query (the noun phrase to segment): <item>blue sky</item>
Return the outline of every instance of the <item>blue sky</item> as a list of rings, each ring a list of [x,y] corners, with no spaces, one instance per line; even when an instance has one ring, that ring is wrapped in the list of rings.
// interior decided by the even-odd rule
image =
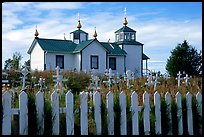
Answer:
[[[165,68],[166,62],[170,55],[170,51],[177,46],[178,43],[182,43],[185,39],[194,47],[199,51],[202,50],[202,2],[68,2],[66,3],[62,2],[58,3],[54,2],[7,2],[2,4],[2,68],[4,65],[4,61],[12,56],[15,51],[19,52],[23,55],[22,64],[30,58],[27,52],[34,38],[34,33],[37,24],[38,31],[41,38],[63,39],[65,33],[67,39],[70,39],[69,33],[77,29],[76,27],[78,18],[77,13],[80,13],[80,18],[83,30],[89,33],[89,39],[93,39],[92,35],[94,31],[94,27],[96,27],[99,41],[108,41],[109,38],[112,43],[116,40],[114,32],[123,26],[124,8],[127,8],[127,14],[128,26],[135,30],[136,30],[136,40],[144,44],[143,52],[150,57],[148,64],[149,69],[155,71],[160,71],[164,74],[166,72]]]

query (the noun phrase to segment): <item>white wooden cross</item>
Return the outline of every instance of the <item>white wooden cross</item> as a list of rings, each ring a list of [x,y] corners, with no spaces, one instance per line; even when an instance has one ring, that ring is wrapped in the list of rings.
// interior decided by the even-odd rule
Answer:
[[[21,77],[23,81],[22,88],[23,91],[25,88],[26,78],[27,80],[26,74],[27,76],[30,72],[29,70],[28,72],[28,67],[30,67],[25,64],[21,70],[16,72],[20,72],[23,76],[24,77]]]
[[[58,74],[60,74],[60,68],[61,67],[57,66],[56,71],[56,75],[53,75],[53,78],[57,78],[53,81],[56,82],[55,89],[56,87],[56,90],[62,89],[62,83],[63,81],[67,81],[67,79],[63,79],[63,76]]]
[[[179,73],[176,75],[179,77],[175,78],[178,80],[178,87],[180,87],[180,81],[184,78],[181,78],[181,74],[182,75],[179,70]]]
[[[190,76],[189,78],[187,73],[185,78],[184,76],[186,86],[188,86],[188,81],[190,78]]]
[[[152,71],[149,72],[151,73],[149,73],[147,81],[149,82],[145,83],[145,85],[149,85],[147,86],[153,85],[152,75]]]
[[[112,79],[114,75],[112,72],[112,69],[110,67],[107,74],[107,69],[105,73],[105,74],[108,78],[108,80],[107,81],[103,81],[103,83],[108,84],[109,88],[110,91],[110,87],[112,83],[114,83],[116,82]]]
[[[127,79],[127,85],[128,89],[129,89],[131,85],[130,84],[130,80],[132,79],[131,72],[132,71],[128,70],[126,71]]]
[[[154,91],[156,91],[156,85],[161,83],[159,82],[158,81],[158,73],[156,73],[155,81],[151,82],[154,84]]]
[[[117,84],[121,81],[119,73],[117,71],[116,76],[116,82]]]

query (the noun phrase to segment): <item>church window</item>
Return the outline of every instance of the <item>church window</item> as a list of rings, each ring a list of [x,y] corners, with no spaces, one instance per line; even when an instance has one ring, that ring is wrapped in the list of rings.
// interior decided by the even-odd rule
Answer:
[[[56,55],[56,67],[59,66],[61,68],[59,69],[64,69],[64,55]]]
[[[74,33],[74,39],[79,39],[80,35],[80,33]]]
[[[98,56],[91,56],[91,69],[98,69]]]
[[[131,34],[131,40],[135,40],[135,35],[133,34]]]
[[[113,69],[111,70],[116,70],[116,58],[115,57],[111,57],[110,59],[109,57],[109,68]]]

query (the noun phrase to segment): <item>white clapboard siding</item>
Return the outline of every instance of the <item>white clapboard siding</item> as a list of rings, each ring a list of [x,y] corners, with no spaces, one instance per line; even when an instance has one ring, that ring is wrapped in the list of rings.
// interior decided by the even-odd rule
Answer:
[[[127,135],[127,129],[126,114],[126,96],[124,92],[122,91],[120,94],[120,102],[119,100],[120,104],[121,113],[120,118],[120,135]]]
[[[66,94],[66,128],[67,132],[66,130],[67,135],[74,135],[74,114],[73,112],[74,106],[73,93],[72,95],[71,91],[68,91]]]
[[[168,91],[165,95],[165,99],[167,106],[168,117],[169,125],[168,123],[169,126],[168,131],[168,135],[172,135],[172,121],[171,108],[171,95]]]
[[[96,91],[93,96],[94,110],[94,116],[96,127],[96,133],[95,134],[97,135],[101,135],[101,129],[102,131],[101,122],[101,97],[100,93]]]
[[[132,118],[132,135],[139,135],[139,124],[138,121],[139,123],[138,118],[138,113],[139,109],[138,104],[138,96],[136,92],[134,92],[136,91],[132,92],[131,97],[131,104]]]
[[[193,124],[192,109],[192,96],[190,92],[189,91],[186,95],[186,99],[187,113],[187,121],[188,125],[187,123],[188,127],[188,133],[189,135],[193,135]]]
[[[202,94],[199,92],[196,94],[197,106],[197,108],[198,112],[201,117],[202,120]],[[200,127],[199,131],[202,136],[202,121],[200,123]]]
[[[154,98],[155,112],[155,119],[156,117],[155,126],[155,133],[158,135],[162,134],[161,133],[161,107],[160,98],[160,94],[156,91],[154,94]]]
[[[88,102],[87,104],[88,97],[88,93],[87,93],[83,91],[83,92],[80,93],[80,119],[81,131],[81,135],[88,135],[88,113],[87,115],[88,109]]]
[[[20,114],[19,119],[20,117],[19,121],[20,120],[19,124],[20,130],[19,134],[22,135],[28,135],[28,99],[27,94],[23,91],[22,91],[19,96],[19,106]]]
[[[144,112],[144,134],[146,135],[150,135],[150,111],[149,98],[149,94],[145,91],[144,95],[143,93],[143,98]]]
[[[3,109],[3,113],[2,128],[2,135],[11,135],[11,113],[12,115],[11,110],[11,96],[9,92],[5,91],[4,92],[2,97],[3,97],[2,103]]]
[[[106,102],[107,112],[107,117],[108,131],[108,135],[114,135],[114,113],[113,109],[114,105],[113,94],[110,90],[106,96],[106,98],[107,104]]]
[[[59,93],[58,95],[57,91],[54,91],[51,95],[51,101],[52,105],[51,103],[52,109],[52,134],[55,135],[59,135],[59,128],[60,130],[59,123]]]
[[[180,93],[181,92],[177,92],[176,94],[176,98],[177,110],[177,114],[178,128],[178,135],[182,135],[183,133],[183,123],[182,108],[182,97]]]
[[[44,133],[44,93],[40,91],[38,91],[36,95],[36,105],[37,119],[37,132],[38,130],[37,134],[39,135],[43,135]]]

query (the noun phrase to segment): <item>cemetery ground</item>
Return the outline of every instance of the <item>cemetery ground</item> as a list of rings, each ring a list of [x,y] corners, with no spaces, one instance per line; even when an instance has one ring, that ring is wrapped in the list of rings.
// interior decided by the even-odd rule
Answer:
[[[108,134],[107,124],[106,97],[107,93],[111,90],[114,95],[114,124],[115,134],[118,135],[120,134],[120,113],[119,94],[123,91],[126,95],[126,100],[127,104],[126,108],[127,122],[127,134],[130,135],[132,134],[131,103],[131,94],[134,90],[138,96],[138,105],[141,106],[143,105],[143,94],[146,90],[150,97],[150,135],[158,134],[155,131],[154,94],[154,86],[144,84],[147,82],[147,78],[136,78],[130,82],[130,86],[128,89],[126,82],[125,83],[121,77],[120,81],[116,82],[109,87],[103,82],[109,79],[104,75],[99,75],[95,74],[100,78],[99,85],[100,89],[96,90],[101,93],[101,112],[102,130],[102,134],[104,135]],[[162,135],[166,135],[168,132],[168,128],[169,124],[168,115],[166,108],[168,107],[165,101],[165,95],[168,91],[170,93],[172,98],[171,102],[172,122],[172,129],[173,135],[178,135],[177,107],[175,101],[175,96],[178,91],[182,94],[183,119],[187,119],[186,95],[189,91],[192,95],[193,125],[194,135],[199,135],[199,127],[202,125],[201,120],[196,108],[197,106],[196,98],[195,97],[198,92],[202,92],[202,77],[194,77],[190,78],[189,83],[186,87],[184,81],[181,81],[180,87],[178,89],[178,80],[173,77],[168,78],[160,77],[157,80],[161,83],[157,85],[156,91],[160,94],[161,100],[161,121]],[[35,97],[37,92],[41,89],[44,93],[44,100],[45,104],[44,111],[45,130],[44,135],[52,135],[52,123],[51,100],[51,96],[52,92],[56,90],[53,75],[55,75],[55,71],[46,71],[40,72],[36,71],[27,75],[26,92],[28,95],[28,135],[34,135],[38,132],[36,118],[36,110]],[[88,117],[88,134],[90,135],[95,134],[96,129],[94,119],[94,115],[93,94],[96,89],[91,85],[91,75],[85,73],[81,73],[66,71],[62,71],[61,74],[64,80],[63,85],[64,86],[57,90],[60,95],[60,107],[66,107],[65,95],[70,89],[74,96],[74,131],[75,135],[80,134],[80,99],[79,94],[83,91],[88,92],[88,106],[89,110]],[[8,91],[12,96],[12,108],[19,108],[19,94],[21,91],[22,85],[19,78],[21,75],[16,72],[10,72],[8,76],[9,81],[11,82]],[[66,134],[66,118],[65,113],[60,113],[60,134]],[[12,134],[19,134],[18,125],[19,125],[18,121],[19,117],[15,116],[12,121]],[[142,135],[144,134],[143,118],[143,110],[139,112],[139,134]],[[187,120],[183,120],[183,134],[186,135],[188,134]],[[40,78],[44,79],[44,86],[38,86]],[[117,81],[116,77],[112,78]]]

